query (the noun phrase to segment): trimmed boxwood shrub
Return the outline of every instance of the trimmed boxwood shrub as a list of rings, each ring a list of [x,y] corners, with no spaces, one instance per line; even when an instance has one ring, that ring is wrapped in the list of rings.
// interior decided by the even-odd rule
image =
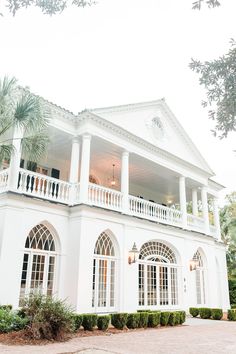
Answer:
[[[150,312],[140,312],[139,315],[140,315],[139,322],[139,326],[137,327],[142,328],[147,328],[148,324],[148,317]]]
[[[169,321],[170,313],[169,311],[164,311],[166,312],[161,312],[160,323],[162,326],[166,326],[167,325]]]
[[[148,312],[154,312],[149,309],[145,309],[147,310],[137,310],[137,312],[142,313],[143,312],[147,313]]]
[[[167,323],[171,326],[174,326],[180,324],[180,313],[176,311],[175,312],[171,312],[169,318],[169,322]]]
[[[72,317],[73,317],[74,322],[75,326],[75,330],[77,330],[81,327],[83,320],[83,315],[74,313]]]
[[[85,330],[87,330],[92,331],[97,325],[97,320],[98,316],[95,314],[84,314],[83,317],[82,325],[84,329]]]
[[[190,307],[189,310],[190,314],[194,317],[197,317],[199,314],[199,308]]]
[[[161,312],[159,311],[155,311],[157,312],[150,312],[148,315],[148,327],[152,327],[153,328],[158,326],[159,324],[160,326],[160,322]]]
[[[128,314],[126,326],[130,329],[134,329],[139,327],[140,319],[140,313],[132,313]]]
[[[232,309],[230,310],[228,310],[227,317],[229,321],[236,321],[236,310]]]
[[[232,304],[231,307],[231,309],[236,309],[236,304]]]
[[[100,315],[102,316],[98,316],[97,322],[97,326],[99,330],[106,331],[108,329],[111,317],[109,316],[111,315]]]
[[[5,333],[13,331],[17,331],[25,328],[28,323],[29,322],[27,318],[23,318],[19,316],[18,316],[16,312],[8,309],[0,309],[0,333]]]
[[[6,305],[0,305],[0,309],[6,310],[10,310],[8,311],[12,310],[13,306],[8,304]]]
[[[127,321],[128,314],[126,313],[115,313],[117,314],[112,314],[111,317],[111,322],[112,324],[115,328],[123,330],[126,325]]]
[[[211,313],[212,319],[217,320],[221,320],[223,316],[223,310],[218,308],[213,308],[215,309],[211,309]]]
[[[209,308],[199,308],[199,313],[201,318],[204,319],[210,319],[211,317],[211,309]]]

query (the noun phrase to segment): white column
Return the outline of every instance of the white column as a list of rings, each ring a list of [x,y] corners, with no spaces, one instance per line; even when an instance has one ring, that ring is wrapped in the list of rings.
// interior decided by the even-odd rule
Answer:
[[[74,183],[78,183],[79,175],[79,168],[80,150],[80,143],[78,137],[74,137],[72,141],[71,158],[70,167],[69,182]]]
[[[179,191],[180,207],[182,214],[182,224],[183,228],[186,228],[187,226],[187,214],[186,197],[186,193],[185,178],[184,176],[180,176],[179,179]]]
[[[202,210],[204,222],[205,233],[208,234],[210,233],[209,221],[208,206],[207,189],[204,185],[201,190],[202,204]]]
[[[217,241],[221,241],[221,233],[220,222],[219,213],[218,202],[218,198],[215,197],[213,200],[213,205],[214,221],[214,225],[216,228],[216,238],[219,240]]]
[[[87,134],[85,134],[84,136],[83,134],[82,147],[81,163],[80,178],[80,199],[81,203],[87,203],[88,199],[88,186],[89,182],[90,162],[90,153],[91,139],[91,135]]]
[[[13,134],[13,139],[12,143],[14,147],[14,151],[12,153],[10,161],[9,172],[9,188],[12,190],[16,190],[18,186],[19,175],[19,171],[21,158],[21,141],[23,137],[23,129],[20,127],[16,127]]]
[[[198,216],[198,200],[197,189],[193,189],[192,192],[192,212],[194,216]]]
[[[122,157],[121,176],[121,191],[123,194],[123,210],[124,212],[128,212],[129,210],[129,201],[128,197],[129,195],[129,152],[125,151],[122,153]]]

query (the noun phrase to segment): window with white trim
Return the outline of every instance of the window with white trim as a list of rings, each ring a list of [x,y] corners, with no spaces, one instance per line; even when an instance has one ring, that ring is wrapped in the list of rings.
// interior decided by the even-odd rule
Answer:
[[[27,237],[25,244],[25,249],[23,258],[22,273],[21,278],[20,299],[19,303],[21,304],[25,296],[33,292],[38,292],[47,295],[52,296],[54,289],[54,283],[56,260],[56,256],[55,241],[53,236],[50,231],[46,226],[42,224],[38,224],[32,229]]]
[[[174,251],[164,243],[156,241],[151,241],[146,243],[141,247],[139,257],[139,274],[138,278],[139,294],[139,306],[151,307],[154,306],[164,306],[169,307],[178,305],[178,269],[177,260]]]
[[[111,239],[107,233],[103,232],[98,238],[95,247],[94,252],[93,267],[92,306],[98,311],[104,312],[105,311],[109,311],[115,308],[116,304],[116,295],[115,297],[116,289],[116,264],[115,251],[113,243]]]
[[[206,269],[205,270],[203,259],[201,254],[199,250],[196,250],[198,251],[194,254],[193,259],[198,262],[196,263],[198,264],[195,272],[196,280],[196,293],[197,305],[205,305],[206,303],[205,285],[205,281]]]

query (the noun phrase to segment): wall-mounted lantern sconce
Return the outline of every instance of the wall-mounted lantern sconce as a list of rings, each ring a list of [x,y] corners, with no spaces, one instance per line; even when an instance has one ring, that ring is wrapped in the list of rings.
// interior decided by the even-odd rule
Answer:
[[[191,259],[189,264],[190,266],[190,271],[193,271],[197,269],[198,266],[199,268],[199,260],[192,258],[194,259]]]
[[[138,257],[139,252],[137,248],[135,241],[132,248],[129,252],[128,261],[129,264],[131,264],[135,263]]]

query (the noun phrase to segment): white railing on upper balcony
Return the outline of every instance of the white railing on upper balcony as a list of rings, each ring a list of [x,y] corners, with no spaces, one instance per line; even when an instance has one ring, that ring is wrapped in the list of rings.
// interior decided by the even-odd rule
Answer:
[[[204,219],[201,217],[190,214],[188,214],[187,217],[187,224],[190,229],[197,231],[203,232],[204,230]]]
[[[210,225],[210,233],[213,237],[217,237],[217,230],[216,226],[212,225]]]
[[[0,172],[0,191],[1,193],[6,191],[8,187],[9,170],[10,169],[5,169],[1,171]]]
[[[131,214],[133,215],[142,217],[156,221],[165,223],[167,224],[176,225],[180,226],[182,223],[182,213],[178,210],[173,208],[169,208],[159,204],[142,199],[137,197],[131,196],[129,196],[129,209]]]
[[[28,170],[20,169],[19,172],[19,176],[17,190],[22,193],[41,198],[65,203],[69,203],[70,183],[63,181],[44,175],[39,174]]]
[[[95,184],[89,183],[88,198],[89,204],[95,205],[110,209],[115,210],[121,211],[122,207],[122,193],[115,190],[103,187]]]

